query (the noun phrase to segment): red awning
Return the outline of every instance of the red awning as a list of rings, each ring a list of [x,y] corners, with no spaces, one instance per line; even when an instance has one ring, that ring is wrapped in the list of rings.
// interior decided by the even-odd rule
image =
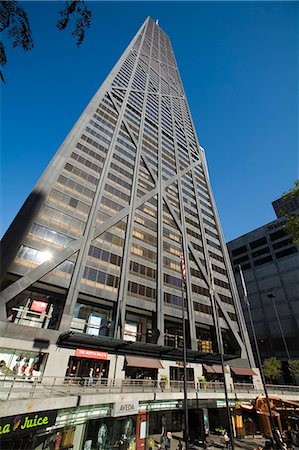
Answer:
[[[131,356],[127,356],[125,357],[127,365],[127,366],[132,367],[147,368],[158,369],[162,368],[163,370],[163,367],[160,361],[158,360],[145,358],[141,357]]]
[[[208,366],[210,365],[203,364],[203,366],[207,373],[212,374],[223,374],[221,365],[216,365]]]
[[[211,366],[204,364],[203,363],[203,367],[206,371],[206,372],[210,374],[215,373],[212,366]]]
[[[220,365],[213,365],[212,367],[214,371],[215,374],[221,374],[223,373],[222,368],[222,366]]]
[[[236,375],[243,376],[256,376],[257,374],[250,368],[239,368],[231,367],[231,371]]]

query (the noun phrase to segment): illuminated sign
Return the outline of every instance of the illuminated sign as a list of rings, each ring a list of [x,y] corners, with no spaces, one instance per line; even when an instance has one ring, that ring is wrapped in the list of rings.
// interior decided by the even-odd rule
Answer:
[[[33,300],[32,304],[30,308],[31,311],[40,312],[42,312],[41,313],[46,311],[48,304],[48,303],[41,301]]]
[[[88,358],[95,359],[108,360],[108,353],[106,352],[97,351],[85,349],[81,349],[77,348],[75,352],[75,356],[78,357]]]
[[[6,417],[0,419],[0,440],[10,436],[23,433],[28,431],[29,432],[54,425],[56,420],[57,415],[57,411],[47,411],[43,412],[27,414]]]

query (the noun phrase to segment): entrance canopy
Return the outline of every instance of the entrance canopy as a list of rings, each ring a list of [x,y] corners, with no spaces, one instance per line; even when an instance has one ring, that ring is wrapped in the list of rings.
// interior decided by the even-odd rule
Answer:
[[[128,368],[129,367],[147,368],[156,369],[163,369],[163,367],[160,361],[159,360],[146,358],[133,356],[127,356],[125,357]]]

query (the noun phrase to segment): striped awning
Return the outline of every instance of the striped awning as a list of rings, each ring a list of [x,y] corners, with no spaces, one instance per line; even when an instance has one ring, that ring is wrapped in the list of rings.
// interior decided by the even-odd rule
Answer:
[[[210,365],[203,364],[203,366],[207,373],[212,374],[223,374],[221,365],[214,365],[210,366]]]
[[[148,368],[157,369],[163,369],[163,367],[160,361],[156,359],[152,359],[140,357],[132,356],[126,356],[125,359],[126,359],[126,363],[128,367]]]
[[[256,376],[257,374],[250,368],[241,368],[231,367],[231,371],[235,374],[233,375],[246,376]]]

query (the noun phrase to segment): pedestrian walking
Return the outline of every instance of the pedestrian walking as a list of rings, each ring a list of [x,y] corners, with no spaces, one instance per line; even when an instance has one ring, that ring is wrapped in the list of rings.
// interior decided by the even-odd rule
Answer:
[[[231,448],[230,443],[230,438],[227,431],[225,431],[224,436],[224,441],[227,449],[229,450]]]
[[[167,432],[165,442],[165,450],[170,450],[171,444],[172,434],[171,432]]]
[[[91,386],[93,383],[93,375],[94,369],[92,368],[90,368],[88,381],[88,385]]]

